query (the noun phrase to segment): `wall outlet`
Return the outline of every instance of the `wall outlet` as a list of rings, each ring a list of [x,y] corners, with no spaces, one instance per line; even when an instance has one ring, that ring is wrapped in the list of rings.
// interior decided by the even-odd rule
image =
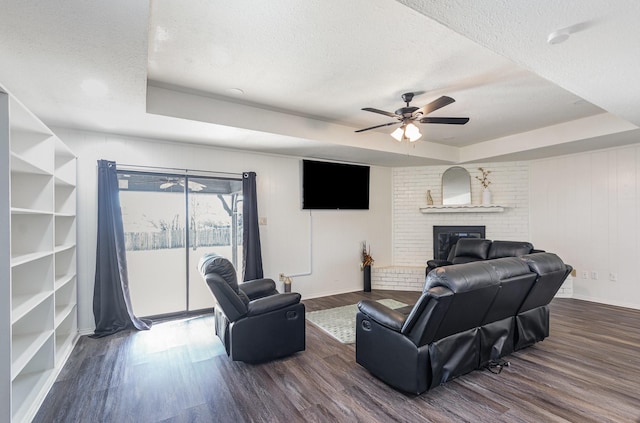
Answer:
[[[587,279],[589,278],[589,274],[588,271],[582,271],[582,279]]]
[[[617,273],[610,273],[609,276],[609,280],[613,282],[616,282],[617,280]]]
[[[596,280],[598,280],[599,276],[598,272],[596,271],[591,271],[591,279]]]

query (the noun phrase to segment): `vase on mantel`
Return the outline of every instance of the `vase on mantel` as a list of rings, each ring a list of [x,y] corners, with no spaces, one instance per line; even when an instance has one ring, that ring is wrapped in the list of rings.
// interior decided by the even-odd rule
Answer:
[[[427,190],[426,197],[426,201],[427,205],[432,205],[434,204],[433,199],[431,194],[431,190]]]
[[[492,196],[491,192],[488,188],[484,188],[482,194],[482,205],[485,206],[490,206],[492,203]]]

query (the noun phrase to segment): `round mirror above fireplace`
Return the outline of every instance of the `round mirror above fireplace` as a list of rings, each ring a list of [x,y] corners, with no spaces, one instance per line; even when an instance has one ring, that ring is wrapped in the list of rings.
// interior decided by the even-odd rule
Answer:
[[[442,205],[466,205],[471,204],[471,184],[469,172],[464,168],[459,166],[455,166],[447,169],[442,176]]]

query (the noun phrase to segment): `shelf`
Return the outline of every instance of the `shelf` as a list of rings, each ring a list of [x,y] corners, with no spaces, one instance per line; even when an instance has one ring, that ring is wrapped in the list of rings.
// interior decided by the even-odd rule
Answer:
[[[493,205],[486,206],[482,205],[430,205],[421,207],[420,208],[420,212],[425,214],[434,213],[490,213],[503,212],[507,206]]]
[[[10,148],[12,161],[17,160],[21,161],[20,166],[25,165],[29,165],[36,169],[35,172],[27,168],[27,173],[40,173],[53,174],[54,168],[54,137],[50,134],[45,134],[29,131],[17,130],[12,127],[10,133]],[[17,171],[18,167],[11,166],[12,170]]]
[[[63,178],[59,176],[55,176],[54,184],[58,187],[75,187],[76,185],[72,180]]]
[[[56,167],[60,167],[64,164],[69,162],[76,158],[75,154],[71,150],[68,146],[63,143],[60,139],[56,138],[55,147],[55,153]]]
[[[11,251],[13,257],[22,256],[27,256],[33,254],[50,253],[54,247],[53,214],[11,214]]]
[[[54,275],[56,289],[70,282],[76,275],[76,258],[75,249],[71,248],[60,252],[55,255],[54,268],[55,270]]]
[[[12,379],[15,379],[22,370],[46,342],[54,333],[53,329],[39,332],[17,336],[14,336],[12,340]]]
[[[45,210],[53,212],[54,206],[53,179],[51,175],[31,174],[21,173],[17,174],[13,173],[11,176],[11,206],[15,208],[39,210]]]
[[[11,111],[10,119],[11,129],[14,130],[41,134],[47,136],[51,135],[50,129],[37,117],[30,111],[17,99],[14,96],[10,95],[10,113]]]
[[[36,409],[29,413],[34,408],[34,404],[39,404],[38,397],[42,395],[52,383],[50,381],[55,375],[54,369],[49,369],[42,371],[22,374],[13,380],[12,387],[13,395],[12,407],[13,411],[12,416],[13,421],[18,422],[25,421],[29,414],[35,414]]]
[[[54,327],[57,329],[60,324],[69,316],[76,306],[77,301],[76,294],[76,285],[72,283],[68,283],[56,290],[55,295]]]
[[[32,163],[26,159],[16,153],[11,153],[10,163],[11,171],[15,173],[37,174],[42,175],[47,175],[51,176],[52,174],[50,171]]]
[[[12,207],[11,210],[11,214],[14,215],[52,215],[52,211],[40,210],[26,208]]]
[[[55,185],[55,202],[54,209],[56,213],[74,214],[76,210],[76,190],[75,186],[71,185]]]
[[[69,213],[59,212],[55,212],[54,215],[55,217],[60,218],[75,218],[76,216],[76,214],[71,212]]]
[[[63,362],[63,358],[67,357],[71,352],[76,335],[75,331],[70,331],[59,334],[56,334],[55,340],[56,346],[56,359],[57,363],[59,358]]]
[[[76,232],[75,217],[63,217],[59,216],[55,218],[55,248],[67,245],[75,245],[76,236]]]
[[[76,306],[75,302],[74,304],[67,304],[60,306],[56,306],[55,311],[55,321],[54,326],[57,328],[69,315],[74,309]]]
[[[21,254],[12,255],[11,262],[11,267],[16,267],[39,259],[53,254],[53,251],[44,251],[40,252],[37,252]]]
[[[12,298],[12,313],[11,320],[12,324],[18,321],[30,311],[52,295],[53,291],[41,292],[34,294],[14,295]]]
[[[56,179],[56,185],[61,186],[63,185],[68,186],[76,186],[76,161],[75,157],[70,152],[67,154],[59,155],[57,150],[56,152],[55,163],[55,169],[54,171]]]
[[[75,342],[78,336],[77,324],[74,313],[70,313],[65,319],[59,322],[55,330],[56,365],[60,365],[66,361],[72,350]]]
[[[12,308],[11,321],[13,325],[19,321],[32,310],[37,308],[44,301],[51,298],[54,292],[53,261],[52,256],[49,255],[32,261],[27,264],[20,266],[16,266],[11,269],[11,300]]]
[[[56,254],[64,252],[72,249],[76,247],[76,244],[74,243],[70,243],[68,244],[60,245],[55,247],[55,250],[54,250]]]
[[[58,290],[70,282],[73,281],[77,274],[73,273],[68,273],[70,274],[60,275],[62,276],[57,276],[54,283],[54,290]]]

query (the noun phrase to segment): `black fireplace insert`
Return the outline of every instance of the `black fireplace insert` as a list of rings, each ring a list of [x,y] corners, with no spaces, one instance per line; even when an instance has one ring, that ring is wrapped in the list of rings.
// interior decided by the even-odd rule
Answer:
[[[461,238],[485,238],[485,226],[433,226],[433,243],[434,259],[446,260],[452,246]]]

